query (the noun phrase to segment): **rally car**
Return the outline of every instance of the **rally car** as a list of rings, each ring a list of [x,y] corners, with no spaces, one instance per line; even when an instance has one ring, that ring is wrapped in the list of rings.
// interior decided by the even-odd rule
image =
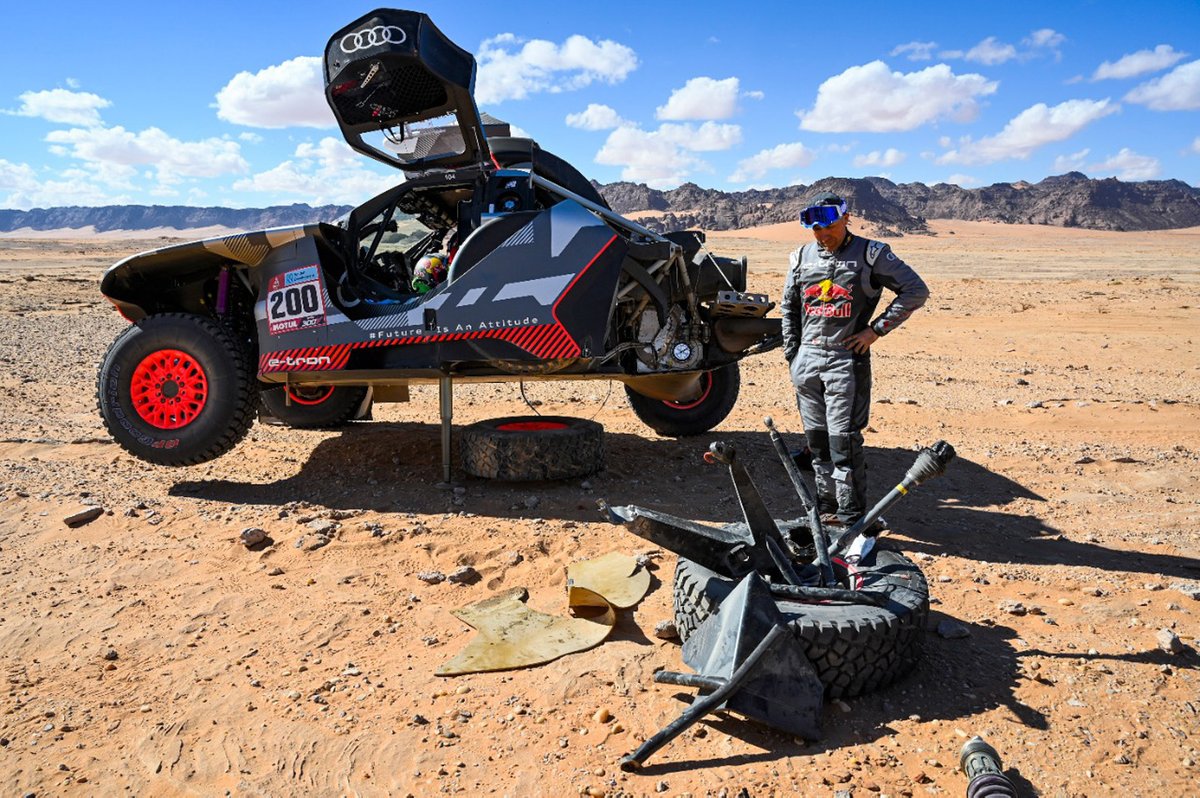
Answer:
[[[137,254],[112,266],[102,278],[101,291],[131,323],[109,348],[98,371],[98,405],[105,424],[120,445],[145,461],[184,466],[214,459],[235,447],[262,411],[293,426],[331,426],[364,415],[372,402],[404,400],[412,383],[604,378],[623,382],[635,414],[657,433],[674,437],[703,433],[724,420],[738,396],[740,358],[780,345],[780,323],[767,296],[746,293],[746,261],[711,254],[700,231],[657,233],[612,211],[594,185],[565,161],[479,112],[473,98],[476,61],[419,12],[382,9],[365,15],[331,36],[324,53],[325,96],[350,147],[402,171],[403,180],[338,220],[218,237]]]

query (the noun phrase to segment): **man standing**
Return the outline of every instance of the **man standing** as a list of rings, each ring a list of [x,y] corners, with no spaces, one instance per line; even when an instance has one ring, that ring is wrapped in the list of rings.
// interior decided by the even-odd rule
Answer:
[[[890,333],[927,301],[929,291],[921,278],[883,243],[853,235],[848,229],[849,214],[846,201],[832,193],[815,195],[800,215],[801,224],[812,230],[815,240],[791,252],[782,303],[784,348],[805,432],[813,457],[818,507],[823,519],[851,525],[866,513],[866,479],[862,430],[868,424],[871,380],[870,348],[879,338]],[[871,320],[884,287],[897,294],[882,314]]]

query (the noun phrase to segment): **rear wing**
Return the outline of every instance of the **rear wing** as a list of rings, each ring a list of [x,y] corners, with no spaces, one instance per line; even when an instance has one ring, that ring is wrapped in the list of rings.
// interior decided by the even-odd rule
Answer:
[[[480,117],[473,95],[476,63],[472,55],[449,40],[424,13],[379,8],[334,33],[324,51],[325,96],[346,141],[354,150],[407,171],[458,167],[488,162],[490,156]]]

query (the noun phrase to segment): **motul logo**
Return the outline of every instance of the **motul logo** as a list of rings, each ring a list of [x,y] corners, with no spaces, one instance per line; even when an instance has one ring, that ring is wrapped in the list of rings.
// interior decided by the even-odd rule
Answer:
[[[331,357],[322,355],[323,356],[299,357],[269,358],[267,363],[270,368],[279,368],[283,367],[287,368],[304,367],[331,366],[332,362]]]

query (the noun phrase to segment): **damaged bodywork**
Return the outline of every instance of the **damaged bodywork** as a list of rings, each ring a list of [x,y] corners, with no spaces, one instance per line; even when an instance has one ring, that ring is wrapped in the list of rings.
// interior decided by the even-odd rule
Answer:
[[[715,441],[704,459],[727,466],[745,520],[718,528],[635,506],[603,507],[611,521],[679,555],[673,594],[676,625],[684,642],[683,660],[696,674],[658,672],[655,681],[699,688],[701,695],[679,718],[621,761],[624,768],[633,769],[705,714],[724,707],[791,734],[813,739],[820,736],[820,716],[824,696],[855,696],[886,685],[916,664],[928,609],[928,589],[921,570],[899,553],[876,547],[882,512],[919,484],[942,473],[955,452],[944,440],[922,450],[902,481],[860,521],[833,539],[818,517],[811,493],[770,418],[766,420],[772,441],[808,517],[784,522],[773,519],[750,475],[730,445]]]

